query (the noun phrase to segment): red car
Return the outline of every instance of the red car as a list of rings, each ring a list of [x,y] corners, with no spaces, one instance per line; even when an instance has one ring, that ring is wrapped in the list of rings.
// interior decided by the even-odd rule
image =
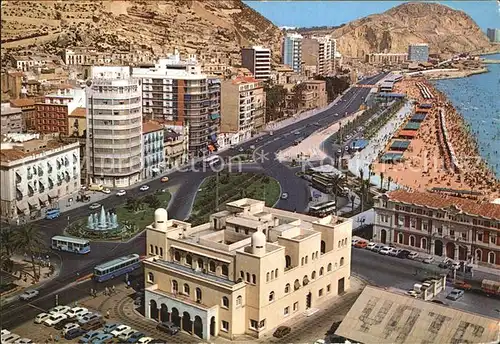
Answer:
[[[360,241],[356,242],[354,246],[357,248],[366,248],[367,244],[367,242],[365,241]]]

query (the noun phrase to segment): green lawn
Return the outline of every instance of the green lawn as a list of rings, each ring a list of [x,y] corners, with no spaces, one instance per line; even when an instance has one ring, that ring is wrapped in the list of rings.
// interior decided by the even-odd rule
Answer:
[[[221,172],[219,179],[219,209],[223,209],[223,205],[228,202],[243,198],[249,198],[265,200],[267,206],[273,206],[280,197],[280,188],[279,184],[275,179],[262,174],[246,173],[229,173]],[[208,221],[209,215],[216,211],[216,175],[206,178],[200,187],[201,190],[197,193],[189,221],[194,225],[202,224]]]
[[[157,208],[167,208],[172,195],[168,192],[158,192],[154,194],[160,202],[158,207],[153,208],[148,205],[145,201],[146,197],[139,198],[142,203],[142,208],[134,212],[128,209],[126,204],[121,205],[115,209],[118,217],[118,221],[122,223],[126,223],[126,221],[135,224],[139,230],[145,229],[144,228],[154,222],[154,213]]]

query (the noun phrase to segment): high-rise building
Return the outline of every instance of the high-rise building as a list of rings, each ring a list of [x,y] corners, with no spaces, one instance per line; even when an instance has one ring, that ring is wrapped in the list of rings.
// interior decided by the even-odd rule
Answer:
[[[429,45],[424,43],[420,43],[418,44],[410,44],[408,50],[408,60],[414,62],[428,62],[429,56]]]
[[[321,218],[266,207],[263,200],[241,199],[226,204],[225,210],[212,214],[208,222],[199,226],[169,218],[166,209],[156,209],[155,222],[146,229],[146,250],[148,257],[144,260],[145,292],[145,316],[156,321],[171,321],[193,335],[208,341],[216,336],[231,339],[241,334],[257,338],[271,335],[276,328],[291,319],[330,302],[350,288],[352,220],[333,216]]]
[[[288,65],[293,68],[294,72],[301,73],[302,55],[302,42],[303,38],[302,35],[295,33],[288,33],[284,38],[282,50],[282,60],[283,64]]]
[[[87,127],[86,160],[87,177],[90,183],[96,183],[111,187],[124,187],[132,185],[140,181],[143,164],[142,153],[142,117],[141,84],[140,80],[131,77],[130,67],[106,67],[91,67],[91,81],[86,90]]]
[[[271,74],[271,49],[258,46],[254,46],[250,48],[242,48],[242,67],[246,68],[253,74],[255,79],[260,80],[266,80],[270,78]]]
[[[336,49],[336,40],[331,38],[329,35],[316,37],[306,38],[302,39],[302,59],[305,66],[314,66],[316,70],[316,75],[328,76],[334,71],[334,60]]]
[[[490,41],[495,43],[500,42],[500,29],[492,28],[488,28],[487,31],[487,37],[488,37]]]
[[[193,56],[186,60],[181,60],[180,55],[176,53],[165,59],[160,59],[154,68],[133,68],[133,76],[142,79],[143,113],[145,117],[161,122],[178,122],[187,123],[189,128],[189,147],[191,156],[197,156],[216,149],[217,136],[220,128],[220,81],[215,78],[209,78],[201,72],[201,67]]]

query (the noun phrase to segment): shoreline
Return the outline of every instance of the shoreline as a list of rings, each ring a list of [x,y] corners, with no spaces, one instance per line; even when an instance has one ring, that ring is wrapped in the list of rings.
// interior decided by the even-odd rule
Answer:
[[[437,75],[433,75],[433,73],[429,73],[425,76],[430,80],[434,80],[455,79],[464,78],[479,74],[488,73],[490,72],[488,68],[486,66],[482,66],[484,67],[478,69],[458,71],[440,72],[436,72]]]

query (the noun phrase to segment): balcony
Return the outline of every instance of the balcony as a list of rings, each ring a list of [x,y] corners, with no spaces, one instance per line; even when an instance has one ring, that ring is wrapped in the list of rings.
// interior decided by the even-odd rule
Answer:
[[[22,182],[22,178],[20,174],[17,172],[15,173],[16,177],[16,184],[18,184]]]
[[[16,189],[16,199],[17,201],[21,201],[24,197],[22,191],[21,191],[18,189]]]

